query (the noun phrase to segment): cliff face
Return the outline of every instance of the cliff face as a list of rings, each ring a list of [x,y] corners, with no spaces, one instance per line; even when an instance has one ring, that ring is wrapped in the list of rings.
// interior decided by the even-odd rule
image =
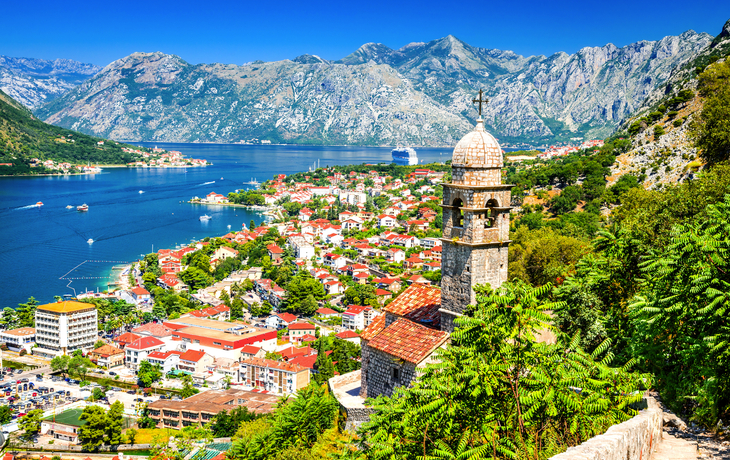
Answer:
[[[709,64],[718,60],[727,59],[730,55],[730,20],[728,20],[720,33],[706,46],[685,63],[674,68],[664,82],[652,89],[636,111],[620,123],[619,128],[623,131],[633,124],[641,123],[641,130],[631,137],[632,145],[629,151],[617,157],[617,161],[612,167],[612,175],[609,179],[609,183],[615,182],[621,175],[632,174],[644,178],[643,186],[647,188],[655,188],[665,184],[677,183],[692,177],[703,165],[689,135],[689,127],[696,114],[703,109],[704,99],[697,92],[697,74]],[[670,106],[672,98],[687,90],[692,91],[694,95],[690,100],[673,106],[657,120],[651,123],[645,121],[647,116],[662,106]],[[655,127],[660,127],[666,134],[656,135]],[[671,115],[671,110],[678,112]]]
[[[93,65],[65,59],[48,60],[0,56],[0,89],[17,101],[32,109],[50,101],[64,94],[97,73],[101,68]]]
[[[480,87],[485,90],[490,100],[484,114],[486,125],[503,141],[537,144],[577,137],[606,137],[621,120],[636,110],[652,89],[665,82],[673,68],[694,56],[711,42],[712,36],[690,32],[653,42],[640,42],[621,48],[610,45],[583,49],[574,54],[524,57],[511,52],[473,47],[452,36],[426,43],[413,43],[395,51],[381,44],[367,44],[336,63],[312,55],[276,62],[256,62],[243,65],[191,65],[176,56],[159,53],[137,53],[114,62],[70,92],[35,111],[40,117],[54,124],[109,138],[141,141],[234,142],[256,138],[280,142],[377,145],[451,145],[471,128],[477,113],[470,101]]]

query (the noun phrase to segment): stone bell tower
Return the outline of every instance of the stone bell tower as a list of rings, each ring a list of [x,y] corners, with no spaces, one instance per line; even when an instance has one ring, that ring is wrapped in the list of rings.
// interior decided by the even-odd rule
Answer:
[[[464,314],[468,305],[476,303],[474,286],[489,283],[494,290],[507,280],[508,270],[509,222],[512,185],[502,184],[501,177],[503,158],[501,149],[495,138],[485,130],[481,114],[483,100],[481,96],[473,102],[479,102],[479,116],[475,129],[460,140],[454,149],[452,160],[452,182],[443,184],[443,233],[441,299],[441,329],[450,332],[454,330],[454,319]]]

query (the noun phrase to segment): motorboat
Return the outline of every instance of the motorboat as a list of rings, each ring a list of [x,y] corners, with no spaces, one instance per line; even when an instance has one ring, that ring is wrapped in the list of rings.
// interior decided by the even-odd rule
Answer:
[[[36,203],[36,206],[40,207],[43,206],[43,203],[39,201],[39,202]]]
[[[87,204],[83,204],[79,206],[76,207],[77,211],[81,211],[83,212],[88,211],[89,208]]]
[[[200,216],[200,221],[207,221],[211,219],[213,217],[206,215]]]
[[[89,244],[95,243],[94,242],[94,240],[90,238],[87,240],[88,245]]]
[[[67,204],[66,209],[73,209],[73,205],[68,205]]]
[[[146,193],[142,190],[138,190],[140,191],[137,193],[141,194]]]

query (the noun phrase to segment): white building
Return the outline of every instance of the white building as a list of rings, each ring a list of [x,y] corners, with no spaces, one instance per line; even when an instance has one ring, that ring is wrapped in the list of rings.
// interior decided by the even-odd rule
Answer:
[[[350,330],[363,330],[380,314],[369,306],[363,306],[351,305],[342,315],[342,326]]]
[[[144,360],[148,360],[148,355],[154,352],[162,351],[165,345],[162,341],[154,337],[148,337],[142,337],[130,343],[124,348],[125,352],[125,363],[128,368],[134,371],[138,369],[140,362]]]
[[[36,332],[35,328],[29,327],[24,327],[0,332],[0,342],[4,342],[11,351],[19,351],[24,348],[26,352],[30,352],[32,347],[35,343],[35,338]]]
[[[64,354],[70,355],[74,350],[82,350],[83,354],[93,350],[98,337],[98,322],[96,306],[92,304],[73,301],[64,301],[38,306],[35,314],[36,330],[36,342],[38,346],[33,350],[34,354],[49,357],[53,357]]]
[[[170,351],[164,352],[156,351],[148,354],[147,359],[150,364],[159,365],[164,375],[178,368],[179,358],[182,352],[178,351]]]

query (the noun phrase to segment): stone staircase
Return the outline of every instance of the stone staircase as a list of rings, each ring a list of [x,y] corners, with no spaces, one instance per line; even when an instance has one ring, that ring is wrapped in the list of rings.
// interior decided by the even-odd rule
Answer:
[[[651,460],[695,460],[700,458],[698,450],[698,445],[696,441],[682,436],[682,432],[674,430],[667,430],[665,427],[661,441],[657,445],[655,450],[651,456]]]

